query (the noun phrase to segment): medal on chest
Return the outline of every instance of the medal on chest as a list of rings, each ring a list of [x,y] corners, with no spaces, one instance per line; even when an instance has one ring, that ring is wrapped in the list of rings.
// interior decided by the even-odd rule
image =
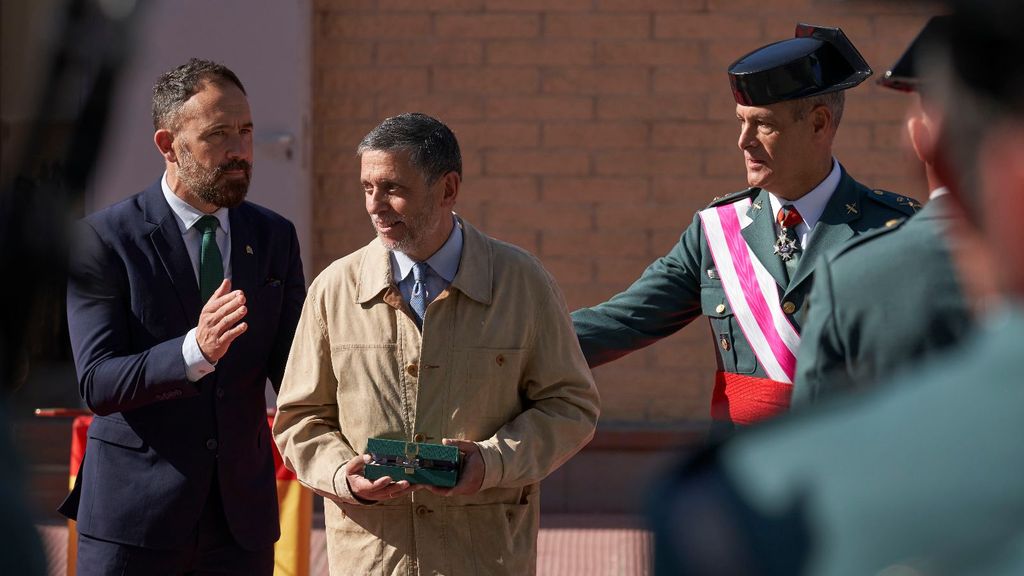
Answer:
[[[782,228],[774,244],[774,253],[780,257],[785,263],[794,258],[800,248],[794,235],[789,234],[787,228]]]
[[[779,233],[774,245],[774,253],[780,257],[784,262],[789,262],[798,254],[802,247],[798,242],[795,232],[795,228],[803,219],[797,210],[792,205],[787,205],[782,207],[777,215],[777,221],[779,225]]]

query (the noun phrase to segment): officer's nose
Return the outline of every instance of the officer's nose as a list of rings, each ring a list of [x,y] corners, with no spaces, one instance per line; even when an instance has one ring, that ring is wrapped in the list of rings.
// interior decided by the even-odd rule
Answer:
[[[737,144],[740,150],[746,150],[749,148],[755,147],[758,143],[754,133],[754,129],[748,125],[741,125],[740,133]]]

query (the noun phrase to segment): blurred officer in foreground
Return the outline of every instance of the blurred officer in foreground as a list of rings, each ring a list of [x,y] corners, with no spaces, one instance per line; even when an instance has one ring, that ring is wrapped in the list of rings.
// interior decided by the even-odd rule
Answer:
[[[764,427],[684,465],[659,495],[654,513],[658,574],[802,574],[827,575],[902,574],[1023,574],[1024,561],[1024,450],[1018,441],[1024,429],[1024,393],[1018,364],[1024,340],[1024,252],[1003,248],[1024,246],[1024,73],[1019,51],[1019,31],[1024,25],[1024,5],[987,0],[961,4],[952,21],[939,93],[949,114],[944,124],[940,174],[967,208],[992,252],[999,253],[998,284],[1003,300],[984,317],[975,335],[925,368],[872,393]]]
[[[652,263],[632,286],[602,304],[572,313],[582,349],[592,367],[607,363],[672,334],[703,314],[709,319],[717,353],[718,367],[711,409],[715,433],[727,432],[736,424],[750,424],[788,410],[803,313],[817,258],[861,233],[914,213],[918,204],[912,199],[863,186],[852,178],[831,153],[844,108],[844,90],[857,86],[873,72],[841,30],[800,24],[795,38],[767,45],[737,60],[729,69],[740,132],[738,140],[750,188],[715,200],[697,215],[668,254]]]
[[[794,407],[817,401],[837,391],[862,389],[959,341],[968,331],[972,320],[948,248],[948,229],[953,223],[953,201],[936,173],[937,138],[941,125],[941,113],[932,93],[934,86],[923,86],[919,74],[919,55],[948,25],[949,16],[933,17],[880,83],[889,88],[914,93],[914,102],[907,115],[906,126],[909,141],[918,159],[923,163],[930,191],[928,204],[911,219],[889,221],[884,228],[859,236],[817,265],[808,313],[798,357],[793,399]]]

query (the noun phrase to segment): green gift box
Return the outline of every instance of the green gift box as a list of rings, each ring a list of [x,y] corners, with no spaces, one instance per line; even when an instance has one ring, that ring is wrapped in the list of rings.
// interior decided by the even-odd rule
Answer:
[[[411,483],[427,484],[443,487],[453,487],[457,483],[460,464],[460,454],[457,447],[437,444],[410,442],[378,438],[369,438],[366,451],[371,457],[371,462],[367,463],[364,470],[364,475],[367,479],[374,480],[387,476],[396,481],[406,480]]]

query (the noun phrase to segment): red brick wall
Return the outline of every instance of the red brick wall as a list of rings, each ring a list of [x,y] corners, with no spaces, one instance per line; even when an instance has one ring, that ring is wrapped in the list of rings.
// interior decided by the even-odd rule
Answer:
[[[939,3],[832,0],[314,0],[315,245],[305,251],[318,269],[364,244],[373,236],[363,206],[354,148],[363,135],[387,115],[421,110],[450,124],[462,144],[465,175],[457,211],[488,233],[536,253],[559,281],[571,309],[599,302],[627,286],[650,262],[671,248],[696,211],[716,196],[746,187],[726,69],[734,59],[766,43],[791,37],[797,21],[842,27],[876,71],[874,78],[849,93],[835,154],[862,183],[920,197],[926,193],[922,178],[901,148],[901,120],[909,97],[877,87],[873,82],[899,55]],[[705,321],[699,320],[676,336],[595,371],[602,392],[605,422],[669,424],[706,417],[714,359]]]

